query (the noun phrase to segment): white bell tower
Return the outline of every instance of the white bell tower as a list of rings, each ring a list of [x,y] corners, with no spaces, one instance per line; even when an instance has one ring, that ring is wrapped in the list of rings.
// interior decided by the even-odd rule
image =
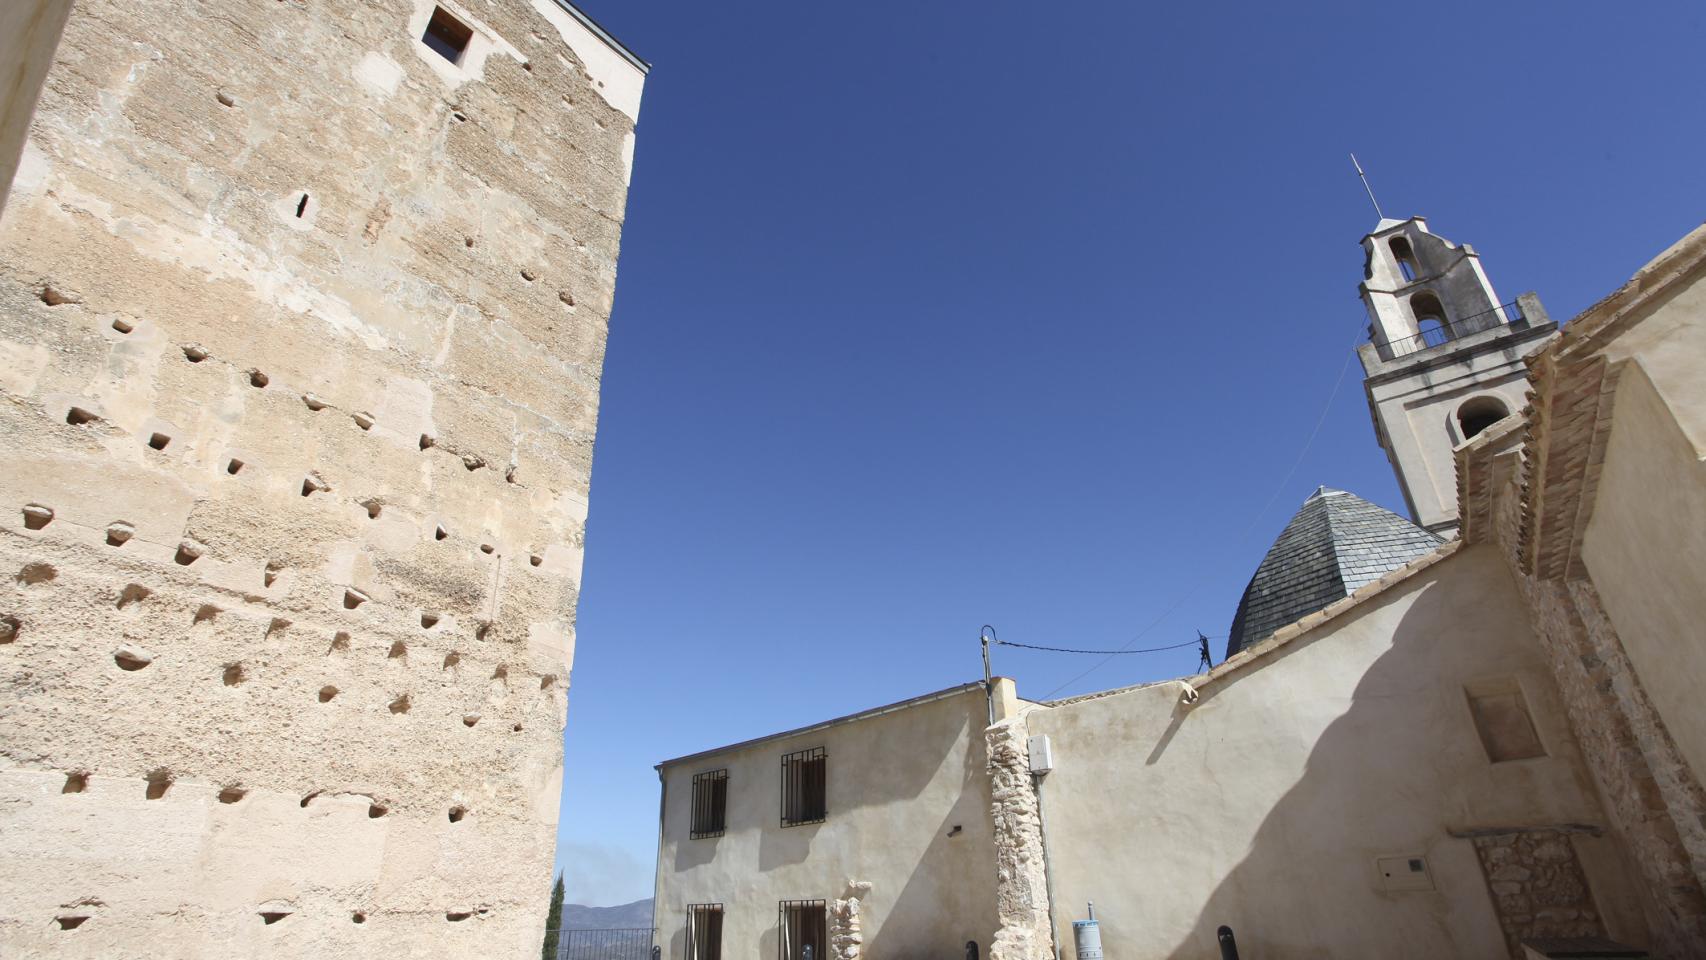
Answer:
[[[1424,217],[1402,220],[1382,219],[1362,241],[1365,252],[1364,280],[1359,289],[1370,319],[1370,341],[1358,348],[1377,439],[1387,453],[1415,523],[1446,538],[1456,534],[1457,514],[1454,448],[1524,406],[1526,390],[1525,356],[1542,346],[1556,330],[1534,293],[1501,303],[1472,246],[1454,244],[1430,232]]]

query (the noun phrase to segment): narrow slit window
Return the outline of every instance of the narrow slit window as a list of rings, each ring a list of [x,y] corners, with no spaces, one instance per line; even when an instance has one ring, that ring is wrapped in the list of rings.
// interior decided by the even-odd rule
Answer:
[[[725,833],[728,772],[726,768],[694,775],[693,779],[692,800],[692,817],[690,835],[693,839],[720,837]]]
[[[442,8],[436,6],[422,37],[424,44],[453,64],[459,63],[472,38],[472,30]]]
[[[686,960],[721,960],[721,951],[723,904],[718,903],[687,904],[687,924],[686,935],[687,947]]]
[[[827,812],[826,781],[827,758],[823,748],[812,748],[783,755],[781,762],[781,825],[785,827],[825,821]]]
[[[824,960],[827,941],[827,929],[825,900],[780,901],[779,906],[778,932],[779,960]]]

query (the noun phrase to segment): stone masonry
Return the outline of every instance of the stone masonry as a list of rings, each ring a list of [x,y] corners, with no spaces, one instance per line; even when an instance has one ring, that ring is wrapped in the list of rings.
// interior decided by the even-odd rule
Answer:
[[[849,880],[846,885],[846,895],[831,902],[828,914],[829,951],[833,960],[858,960],[862,953],[863,939],[861,917],[862,901],[868,898],[872,888],[872,883]]]
[[[992,814],[997,860],[997,906],[1000,925],[988,952],[991,960],[1047,960],[1054,956],[1049,917],[1049,902],[1038,797],[1030,775],[1026,725],[1021,715],[995,724],[986,731],[992,792]]]
[[[1521,945],[1523,940],[1603,937],[1605,932],[1568,833],[1553,828],[1477,836],[1472,839],[1513,958],[1521,960],[1525,955]]]
[[[521,957],[538,949],[546,908],[562,772],[561,749],[598,398],[642,64],[612,71],[612,49],[552,0],[437,4],[471,35],[455,64],[421,43],[432,0],[270,0],[264,3],[78,0],[47,80],[0,228],[0,422],[9,462],[0,479],[0,677],[8,710],[0,744],[0,956]]]

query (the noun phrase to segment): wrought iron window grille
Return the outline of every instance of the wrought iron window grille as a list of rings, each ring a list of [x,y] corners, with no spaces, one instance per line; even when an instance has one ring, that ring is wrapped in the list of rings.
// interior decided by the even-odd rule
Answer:
[[[781,826],[786,827],[823,822],[827,815],[827,758],[823,748],[812,748],[782,755],[781,761]]]
[[[692,784],[690,838],[697,839],[720,837],[724,834],[726,827],[728,776],[727,768],[695,774]]]

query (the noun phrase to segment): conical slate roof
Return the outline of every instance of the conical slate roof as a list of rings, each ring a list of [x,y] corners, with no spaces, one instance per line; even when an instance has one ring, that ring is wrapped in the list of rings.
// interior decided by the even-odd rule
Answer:
[[[1443,543],[1442,539],[1393,513],[1352,494],[1322,486],[1305,501],[1262,560],[1241,599],[1228,638],[1226,657],[1265,639],[1276,630],[1324,608],[1387,573],[1429,553]]]

